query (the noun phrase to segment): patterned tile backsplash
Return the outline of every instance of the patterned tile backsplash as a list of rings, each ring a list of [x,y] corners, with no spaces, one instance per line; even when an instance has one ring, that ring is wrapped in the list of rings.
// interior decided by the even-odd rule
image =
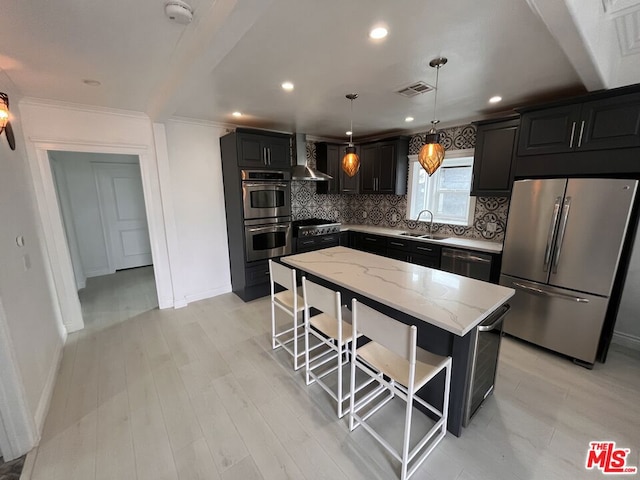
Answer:
[[[409,230],[427,230],[427,224],[406,219],[407,195],[371,194],[350,195],[340,194],[316,194],[316,186],[315,182],[292,181],[292,213],[294,219],[319,218],[338,221],[342,223],[371,225]],[[508,205],[508,199],[501,197],[477,197],[473,225],[463,226],[433,223],[433,232],[455,236],[496,241],[503,241],[506,224]],[[446,150],[475,148],[476,131],[474,126],[466,125],[442,130],[440,140]],[[411,137],[409,144],[409,154],[417,154],[424,142],[424,134],[418,134]],[[307,142],[307,160],[309,165],[315,167],[316,163],[316,150],[314,142]],[[496,227],[495,232],[489,232],[486,227],[488,223],[495,223]]]

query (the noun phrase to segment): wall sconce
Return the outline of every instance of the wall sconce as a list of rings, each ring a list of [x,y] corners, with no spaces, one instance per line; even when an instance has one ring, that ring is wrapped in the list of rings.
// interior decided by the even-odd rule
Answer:
[[[9,121],[9,101],[7,93],[0,92],[0,135],[5,132],[7,140],[11,150],[15,150],[15,140],[13,132],[11,125]]]

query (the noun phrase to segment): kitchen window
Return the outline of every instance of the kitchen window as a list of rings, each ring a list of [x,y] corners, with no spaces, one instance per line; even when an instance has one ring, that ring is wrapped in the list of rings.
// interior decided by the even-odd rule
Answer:
[[[434,222],[446,224],[463,225],[472,225],[475,206],[475,197],[470,196],[472,180],[473,160],[474,149],[447,151],[443,164],[430,178],[417,160],[417,155],[410,155],[409,182],[407,200],[407,218],[415,221],[420,211],[427,209],[433,212]],[[424,214],[420,220],[427,222],[430,218],[429,214]]]

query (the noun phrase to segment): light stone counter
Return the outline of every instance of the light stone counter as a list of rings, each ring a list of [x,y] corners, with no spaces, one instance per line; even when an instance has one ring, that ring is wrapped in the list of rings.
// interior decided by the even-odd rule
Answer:
[[[414,237],[401,235],[402,233],[408,231],[389,228],[365,225],[343,224],[340,231],[353,231],[381,235],[390,237],[401,238],[414,241],[437,244],[443,246],[459,247],[489,253],[501,253],[503,248],[502,243],[483,240],[477,240],[454,236],[439,240],[433,239],[425,239]]]
[[[357,293],[459,336],[464,336],[509,299],[515,293],[512,289],[446,272],[416,265],[344,247],[333,247],[325,249],[284,257],[280,260],[291,266]]]

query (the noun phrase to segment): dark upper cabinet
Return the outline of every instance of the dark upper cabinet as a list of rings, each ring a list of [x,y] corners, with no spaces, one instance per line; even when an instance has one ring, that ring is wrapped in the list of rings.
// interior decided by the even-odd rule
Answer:
[[[340,193],[340,174],[341,168],[340,145],[322,142],[316,144],[316,166],[318,170],[333,177],[333,180],[317,182],[316,187],[316,192],[322,194],[328,194]]]
[[[517,131],[520,121],[518,116],[512,116],[504,119],[481,122],[477,122],[477,138],[474,156],[473,177],[471,196],[510,196],[513,179]]]
[[[317,182],[316,187],[316,192],[320,194],[351,193],[358,193],[359,189],[359,172],[353,177],[349,177],[341,168],[342,159],[346,152],[346,145],[342,144],[333,144],[321,142],[316,144],[316,166],[318,170],[333,177],[333,180]],[[358,152],[358,146],[355,151]]]
[[[518,155],[537,155],[541,154],[570,152],[576,143],[576,130],[580,117],[581,105],[568,105],[532,112],[524,113],[521,118],[520,133],[518,147]]]
[[[244,131],[239,128],[236,132],[238,145],[238,164],[240,167],[257,168],[290,168],[291,164],[291,139],[290,135],[271,133],[255,133],[255,131]]]
[[[344,194],[358,194],[360,191],[360,171],[358,171],[352,178],[342,170],[341,165],[341,161],[346,153],[346,145],[340,145],[340,160],[339,164],[340,178],[340,192]],[[356,144],[356,154],[360,156],[361,152],[360,147]]]
[[[598,150],[614,148],[640,147],[640,93],[636,93],[607,99],[585,102],[582,107],[582,122],[584,122],[584,129],[581,122],[581,134],[577,147],[583,150]]]
[[[406,193],[408,164],[408,137],[400,137],[393,139],[361,145],[360,188],[360,193],[378,193],[402,195]]]
[[[377,177],[379,174],[380,156],[380,152],[378,144],[369,144],[367,145],[362,145],[361,148],[360,162],[361,162],[359,171],[361,179],[360,189],[361,193],[377,193]]]
[[[640,92],[617,95],[613,93],[606,97],[576,103],[537,110],[526,111],[522,113],[518,150],[518,156],[552,154],[582,151],[640,147]]]

